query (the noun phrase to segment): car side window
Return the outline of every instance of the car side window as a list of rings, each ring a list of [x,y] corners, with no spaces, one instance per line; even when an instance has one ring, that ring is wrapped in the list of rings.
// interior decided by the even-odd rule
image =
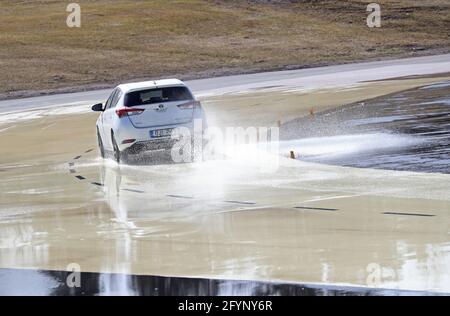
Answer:
[[[110,108],[115,95],[116,95],[117,91],[118,90],[114,90],[111,94],[107,101],[105,105],[105,110]]]
[[[119,88],[116,92],[116,93],[111,103],[111,108],[115,108],[119,100],[122,95],[122,92]]]

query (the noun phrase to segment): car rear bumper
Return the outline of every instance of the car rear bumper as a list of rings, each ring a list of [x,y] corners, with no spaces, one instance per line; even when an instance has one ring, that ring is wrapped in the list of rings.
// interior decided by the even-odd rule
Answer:
[[[166,150],[170,150],[178,140],[176,139],[169,138],[165,138],[163,139],[157,139],[145,141],[139,141],[131,145],[131,146],[124,150],[125,153],[133,155],[153,151]]]
[[[199,129],[204,130],[206,126],[206,120],[204,117],[204,112],[201,110],[194,110],[194,117],[192,121],[182,124],[175,124],[163,126],[158,126],[147,128],[135,128],[127,117],[116,121],[117,123],[113,128],[115,137],[120,151],[125,152],[135,153],[165,149],[170,149],[179,140],[178,137],[174,139],[170,137],[153,138],[150,134],[151,131],[167,129],[185,128],[189,130],[192,136],[196,135],[196,131]],[[198,125],[199,120],[202,122]],[[129,139],[131,142],[127,142]]]

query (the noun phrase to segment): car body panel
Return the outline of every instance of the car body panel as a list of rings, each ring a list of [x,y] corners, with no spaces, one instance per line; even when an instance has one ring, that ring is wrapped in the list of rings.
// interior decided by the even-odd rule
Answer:
[[[172,102],[166,102],[144,105],[136,106],[140,109],[144,109],[143,113],[139,115],[129,116],[129,118],[135,128],[143,128],[163,126],[175,123],[176,124],[183,124],[192,121],[193,115],[193,108],[186,109],[182,109],[177,106],[181,105],[187,102],[185,101],[176,101]]]

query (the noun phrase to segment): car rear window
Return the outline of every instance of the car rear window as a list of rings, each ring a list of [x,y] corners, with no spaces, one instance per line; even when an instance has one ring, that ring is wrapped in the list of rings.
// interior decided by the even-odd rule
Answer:
[[[125,106],[130,107],[148,104],[177,101],[183,101],[192,100],[193,97],[189,90],[185,87],[167,87],[163,88],[158,88],[135,91],[126,94],[124,102]]]

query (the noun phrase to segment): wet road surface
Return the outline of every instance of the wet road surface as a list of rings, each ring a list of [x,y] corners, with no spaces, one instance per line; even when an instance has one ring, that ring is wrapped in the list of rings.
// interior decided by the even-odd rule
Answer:
[[[450,173],[450,81],[443,81],[436,84],[392,94],[386,97],[382,97],[324,112],[313,117],[309,117],[289,122],[283,126],[284,135],[286,139],[298,139],[285,144],[297,152],[298,158],[303,160],[347,166],[423,172],[433,172]]]
[[[246,156],[212,160],[201,163],[139,166],[120,165],[99,158],[96,148],[95,127],[96,114],[77,110],[89,108],[89,104],[79,104],[38,112],[21,113],[15,117],[4,115],[0,130],[0,147],[9,149],[0,158],[0,285],[18,281],[5,290],[25,291],[31,282],[45,294],[74,294],[62,282],[70,264],[77,263],[81,268],[85,293],[100,294],[123,293],[154,294],[154,282],[161,286],[179,278],[185,279],[186,291],[197,293],[209,283],[212,294],[219,287],[222,294],[257,293],[262,289],[302,294],[301,286],[337,293],[389,294],[410,291],[433,293],[449,293],[449,246],[450,175],[440,173],[418,173],[343,167],[278,157],[276,168],[267,169]],[[241,125],[286,122],[309,113],[313,106],[317,113],[337,106],[443,80],[437,78],[370,83],[359,86],[305,92],[298,87],[292,91],[268,89],[250,93],[204,97],[207,114],[220,123]],[[351,137],[345,141],[354,148],[373,147],[372,141],[365,145],[367,127],[352,135],[331,133],[325,125],[323,134],[310,137]],[[378,139],[377,134],[393,136],[392,142],[378,141],[378,148],[398,146],[414,135],[388,132],[377,127],[371,131],[372,139]],[[331,149],[324,145],[309,148],[319,154]],[[348,146],[336,146],[333,151],[345,151]],[[20,268],[26,270],[19,279]]]
[[[424,296],[432,294],[425,292],[343,286],[338,286],[315,284],[305,284],[216,279],[184,278],[142,275],[131,275],[104,273],[97,273],[81,272],[80,277],[80,287],[74,287],[70,288],[66,286],[66,280],[71,278],[71,272],[61,271],[19,270],[9,269],[0,269],[0,296],[6,295],[61,296],[69,296],[73,295],[82,296],[133,296],[137,295],[144,296],[276,296],[368,296],[381,295],[404,296]],[[24,287],[23,284],[29,284],[29,287]]]

